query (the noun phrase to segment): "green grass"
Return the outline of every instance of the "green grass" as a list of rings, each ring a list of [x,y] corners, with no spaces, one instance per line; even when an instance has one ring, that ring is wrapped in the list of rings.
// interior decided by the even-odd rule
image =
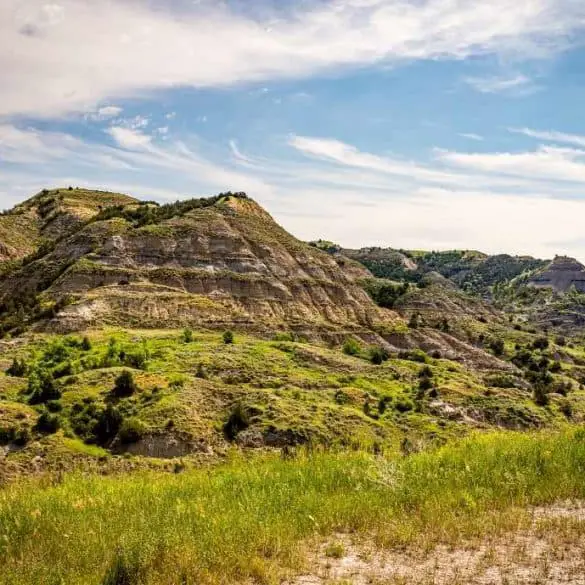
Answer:
[[[225,465],[172,475],[145,473],[117,477],[67,476],[57,483],[37,482],[14,484],[0,493],[0,583],[13,585],[65,583],[91,585],[210,583],[237,583],[249,579],[266,583],[277,582],[284,573],[303,569],[303,557],[310,543],[342,530],[362,533],[387,546],[413,545],[428,546],[440,542],[454,543],[463,538],[481,537],[517,527],[523,516],[517,510],[554,501],[585,496],[585,434],[581,429],[554,434],[526,434],[500,433],[474,436],[444,448],[404,458],[384,459],[361,453],[326,453],[300,454],[290,461],[271,456],[247,459],[236,456]]]

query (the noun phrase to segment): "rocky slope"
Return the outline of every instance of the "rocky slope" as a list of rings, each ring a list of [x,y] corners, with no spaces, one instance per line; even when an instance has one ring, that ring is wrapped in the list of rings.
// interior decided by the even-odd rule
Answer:
[[[261,328],[325,329],[370,329],[393,320],[394,315],[375,306],[364,291],[353,279],[365,269],[342,270],[335,258],[297,240],[276,224],[262,208],[242,194],[159,207],[149,204],[108,207],[109,200],[104,203],[105,210],[92,221],[78,224],[43,254],[13,271],[0,282],[0,301],[17,307],[23,298],[33,298],[47,309],[54,308],[42,325],[56,331],[70,331],[103,324],[152,327],[193,326],[232,326]]]

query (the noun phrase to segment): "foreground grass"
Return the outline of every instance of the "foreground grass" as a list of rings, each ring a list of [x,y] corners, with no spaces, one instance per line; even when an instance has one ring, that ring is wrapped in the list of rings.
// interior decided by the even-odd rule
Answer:
[[[109,585],[210,583],[241,582],[250,579],[259,582],[275,582],[285,569],[300,569],[307,541],[339,531],[357,531],[375,535],[384,545],[431,544],[489,534],[509,528],[516,509],[561,499],[585,497],[585,431],[571,430],[556,435],[500,433],[475,436],[436,451],[394,460],[379,459],[360,453],[301,455],[291,461],[272,457],[245,459],[237,457],[223,466],[174,475],[142,474],[114,478],[70,476],[57,485],[15,484],[0,493],[0,584],[86,584]]]

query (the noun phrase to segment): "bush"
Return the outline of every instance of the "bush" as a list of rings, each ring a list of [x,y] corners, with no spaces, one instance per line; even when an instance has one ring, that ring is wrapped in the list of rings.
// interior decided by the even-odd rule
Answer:
[[[573,411],[572,404],[569,400],[565,399],[563,399],[563,400],[559,402],[559,409],[562,414],[568,419],[571,419],[573,415]]]
[[[57,432],[61,427],[61,419],[58,414],[54,414],[47,412],[43,412],[40,416],[35,426],[35,430],[41,433],[48,434],[53,434]]]
[[[547,349],[549,345],[549,341],[547,337],[541,336],[534,340],[532,344],[533,349],[538,349],[542,350]]]
[[[539,406],[543,406],[543,407],[548,405],[550,400],[548,394],[548,388],[544,384],[538,383],[534,386],[533,392],[533,396],[535,404]]]
[[[27,366],[25,360],[19,360],[18,358],[14,358],[10,367],[6,371],[6,375],[14,377],[21,377],[25,376],[27,370]]]
[[[347,338],[343,345],[343,353],[347,355],[354,356],[358,355],[361,351],[361,347],[359,343],[355,339],[351,338]]]
[[[144,435],[147,429],[146,425],[139,419],[132,417],[123,421],[118,432],[118,436],[122,444],[130,444],[138,442]]]
[[[27,390],[29,395],[28,403],[33,405],[46,403],[50,401],[61,399],[61,394],[49,372],[45,370],[35,370],[29,375],[28,386]]]
[[[224,344],[233,344],[234,342],[234,335],[232,331],[228,330],[224,332],[222,337]]]
[[[92,345],[90,339],[86,336],[85,336],[82,341],[81,344],[81,349],[84,351],[89,351],[92,349]]]
[[[208,376],[206,371],[205,368],[202,363],[198,363],[195,376],[198,378],[203,379],[207,379]]]
[[[489,341],[489,347],[492,351],[495,356],[499,357],[503,355],[505,347],[504,341],[499,338],[494,338]]]
[[[146,370],[147,367],[148,357],[146,350],[143,347],[134,351],[127,353],[123,354],[123,360],[124,364],[135,369]],[[122,352],[121,355],[122,358]]]
[[[125,369],[116,379],[114,388],[112,389],[111,394],[117,398],[121,398],[128,397],[134,394],[138,389],[131,372]]]
[[[420,379],[418,387],[423,392],[432,388],[433,384],[432,380],[430,378],[424,377]]]
[[[104,445],[114,438],[117,434],[123,421],[123,417],[117,408],[109,404],[105,409],[100,412],[97,419],[94,424],[92,429],[93,437],[98,444]]]
[[[388,360],[389,355],[386,349],[380,346],[375,346],[370,349],[369,355],[371,363],[376,365],[380,365],[384,362]]]
[[[412,410],[414,407],[413,403],[409,400],[405,398],[400,398],[396,400],[394,404],[394,408],[399,412],[404,413]]]
[[[191,343],[193,340],[193,331],[189,328],[185,328],[182,333],[182,339],[184,343]]]
[[[433,373],[431,369],[428,365],[425,365],[419,370],[418,375],[419,378],[431,378],[433,377]]]

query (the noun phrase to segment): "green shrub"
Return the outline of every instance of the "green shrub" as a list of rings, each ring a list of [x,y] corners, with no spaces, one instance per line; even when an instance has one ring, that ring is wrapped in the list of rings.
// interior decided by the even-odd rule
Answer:
[[[90,351],[92,348],[92,344],[90,340],[87,336],[84,336],[80,346],[83,351]]]
[[[499,357],[503,355],[505,347],[504,340],[500,338],[494,338],[489,341],[488,345],[491,350],[495,356]]]
[[[412,410],[414,407],[413,403],[409,399],[401,397],[397,399],[394,403],[394,408],[399,412],[404,413]]]
[[[547,349],[549,345],[549,341],[547,337],[543,336],[539,337],[533,341],[532,345],[533,349],[541,349],[539,350]]]
[[[118,434],[121,444],[130,444],[138,442],[144,435],[147,429],[146,425],[140,420],[137,418],[133,417],[124,420],[121,424]]]
[[[115,385],[111,392],[112,395],[118,398],[122,398],[132,396],[138,389],[134,379],[133,374],[129,370],[125,370],[116,378]]]
[[[59,415],[47,412],[43,412],[39,417],[35,426],[35,431],[45,434],[54,434],[61,428],[62,424],[61,419]]]
[[[196,372],[195,376],[200,379],[207,379],[208,376],[205,368],[201,362],[197,366]]]
[[[246,429],[250,426],[250,414],[247,408],[238,402],[233,408],[223,428],[226,438],[231,441],[234,441],[238,434],[240,432]]]
[[[384,362],[388,360],[389,356],[388,351],[384,348],[380,346],[375,346],[371,348],[370,347],[369,356],[371,363],[376,365],[380,365]]]
[[[344,343],[342,349],[344,354],[352,356],[358,355],[361,351],[361,347],[359,343],[353,338],[347,338]]]
[[[61,399],[61,392],[57,387],[52,377],[48,371],[43,369],[37,369],[29,374],[27,391],[29,395],[28,402],[33,405],[46,403],[50,401]]]
[[[21,377],[25,376],[27,370],[27,366],[25,360],[19,360],[18,358],[14,358],[12,363],[6,371],[6,375],[14,377]]]
[[[233,344],[234,342],[234,335],[232,331],[228,330],[224,332],[222,337],[224,344]]]
[[[182,339],[184,343],[191,343],[193,340],[193,331],[189,328],[185,328],[182,333]]]

